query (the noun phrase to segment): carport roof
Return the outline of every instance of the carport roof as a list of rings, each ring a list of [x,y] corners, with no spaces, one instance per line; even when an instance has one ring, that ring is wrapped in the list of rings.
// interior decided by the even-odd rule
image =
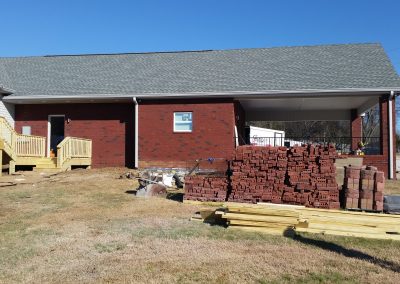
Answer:
[[[190,94],[201,96],[205,94],[256,93],[283,92],[309,90],[353,90],[357,89],[376,90],[400,90],[400,80],[382,46],[376,43],[368,44],[347,44],[289,47],[171,52],[82,55],[72,55],[0,58],[0,84],[14,91],[11,97],[60,97],[64,96],[75,97],[90,96],[94,97],[121,96],[149,96],[162,97],[170,95],[183,96]]]

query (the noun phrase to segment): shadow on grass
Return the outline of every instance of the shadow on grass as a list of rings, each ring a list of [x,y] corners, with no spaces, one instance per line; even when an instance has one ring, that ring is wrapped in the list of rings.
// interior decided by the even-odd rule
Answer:
[[[185,193],[168,193],[166,197],[167,199],[179,202],[183,202],[184,194]]]
[[[400,266],[394,262],[377,258],[365,253],[358,250],[353,249],[349,249],[345,247],[332,242],[310,238],[300,235],[296,234],[291,236],[285,234],[285,236],[291,238],[296,241],[307,245],[311,245],[328,251],[334,252],[341,255],[348,257],[362,260],[370,262],[385,269],[390,270],[394,272],[400,272]]]

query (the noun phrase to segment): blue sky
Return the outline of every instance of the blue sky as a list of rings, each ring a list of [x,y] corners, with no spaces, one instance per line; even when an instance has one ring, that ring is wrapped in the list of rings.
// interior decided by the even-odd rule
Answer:
[[[303,0],[281,1],[235,0],[166,0],[162,1],[94,0],[0,0],[1,19],[0,28],[0,56],[24,56],[31,55],[132,52],[241,48],[325,44],[337,43],[382,42],[398,73],[400,73],[400,0]]]

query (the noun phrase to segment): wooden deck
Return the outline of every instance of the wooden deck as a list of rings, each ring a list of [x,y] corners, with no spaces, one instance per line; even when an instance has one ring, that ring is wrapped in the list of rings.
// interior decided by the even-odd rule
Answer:
[[[57,152],[56,157],[46,157],[46,137],[18,134],[7,121],[4,117],[0,117],[0,163],[3,167],[8,165],[10,175],[15,171],[16,166],[31,166],[38,170],[47,170],[62,171],[71,170],[72,167],[77,166],[91,167],[92,161],[92,140],[73,137],[65,137],[62,142],[57,145]]]

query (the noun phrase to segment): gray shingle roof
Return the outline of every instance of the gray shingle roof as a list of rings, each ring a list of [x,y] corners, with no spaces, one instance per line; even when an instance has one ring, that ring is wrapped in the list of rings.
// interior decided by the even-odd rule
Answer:
[[[156,93],[163,94],[197,92],[258,92],[272,90],[330,89],[357,88],[400,88],[400,80],[385,52],[380,44],[345,44],[343,45],[331,45],[267,48],[181,52],[64,56],[21,57],[7,58],[0,58],[0,84],[14,90],[16,95],[49,95],[53,96],[64,95],[116,94],[141,94]]]

